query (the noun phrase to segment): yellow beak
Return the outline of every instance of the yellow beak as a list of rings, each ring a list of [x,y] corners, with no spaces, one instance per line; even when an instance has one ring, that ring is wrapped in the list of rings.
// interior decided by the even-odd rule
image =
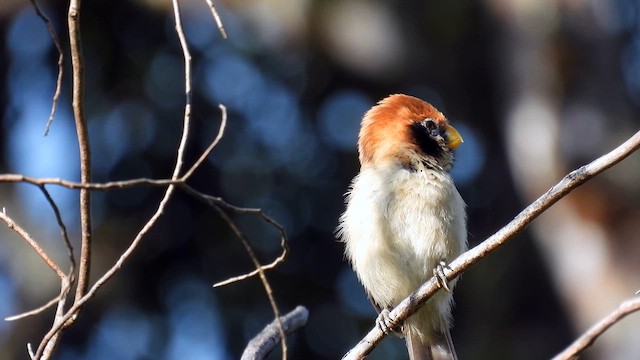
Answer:
[[[463,143],[463,139],[459,133],[453,126],[449,125],[448,124],[445,128],[445,132],[447,136],[449,149],[453,150]]]

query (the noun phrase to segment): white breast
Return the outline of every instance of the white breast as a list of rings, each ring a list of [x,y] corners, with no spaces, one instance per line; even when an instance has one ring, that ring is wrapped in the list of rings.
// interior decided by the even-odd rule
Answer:
[[[383,307],[394,306],[430,277],[435,266],[441,261],[449,262],[466,250],[466,230],[465,205],[448,173],[424,168],[412,171],[395,164],[387,164],[383,166],[365,168],[354,180],[347,201],[347,209],[340,219],[339,236],[346,246],[346,254],[364,287],[376,303]]]

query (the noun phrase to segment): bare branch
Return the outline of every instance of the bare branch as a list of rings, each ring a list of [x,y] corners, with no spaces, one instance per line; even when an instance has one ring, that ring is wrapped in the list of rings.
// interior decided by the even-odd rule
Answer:
[[[69,276],[62,279],[61,283],[61,287],[56,309],[55,318],[53,325],[54,327],[59,325],[64,327],[59,328],[62,330],[56,331],[50,339],[45,342],[44,338],[40,345],[40,346],[44,345],[41,358],[46,359],[51,359],[60,341],[62,335],[62,331],[65,327],[63,326],[70,326],[75,318],[75,316],[68,323],[67,320],[63,319],[64,315],[66,300],[71,290],[72,282],[73,279]],[[75,312],[76,316],[80,310],[79,306]],[[31,355],[33,352],[31,348],[29,348]]]
[[[66,276],[60,268],[46,253],[40,246],[23,228],[18,225],[6,214],[4,207],[0,213],[0,219],[4,221],[9,228],[13,230],[25,240],[54,272],[59,278],[64,279]]]
[[[57,102],[60,95],[62,83],[64,58],[62,46],[49,18],[40,10],[35,0],[30,0],[35,12],[38,17],[40,17],[45,24],[56,47],[58,54],[58,73],[55,92],[53,97],[50,115],[45,127],[44,136],[47,136],[56,112]]]
[[[278,324],[278,328],[282,341],[281,343],[282,347],[282,359],[285,360],[287,356],[286,335],[280,319],[280,312],[274,297],[272,289],[260,262],[259,261],[251,245],[245,235],[233,221],[226,212],[217,206],[212,206],[227,223],[240,240],[254,265],[257,271],[266,293]]]
[[[563,197],[576,188],[598,174],[616,164],[628,156],[640,147],[640,130],[629,139],[612,151],[570,173],[543,195],[517,215],[514,219],[493,235],[475,247],[466,252],[450,263],[445,274],[449,281],[457,277],[468,268],[503,245],[522,231],[533,220]],[[390,318],[397,323],[401,323],[415,312],[429,298],[439,290],[439,284],[436,278],[431,278],[399,304],[390,314]],[[342,359],[364,359],[383,338],[384,334],[378,327],[374,327],[358,344],[345,355]]]
[[[60,298],[61,297],[57,296],[56,297],[45,304],[35,309],[15,315],[7,317],[3,320],[8,321],[13,321],[25,318],[31,316],[39,314],[56,304],[59,300]]]
[[[186,182],[197,168],[199,168],[202,163],[210,154],[217,145],[222,138],[226,127],[227,117],[227,113],[226,108],[223,104],[219,104],[219,108],[221,109],[222,113],[222,118],[218,133],[214,140],[202,154],[199,158],[193,165],[182,177],[182,181]]]
[[[68,15],[69,38],[72,63],[73,86],[72,97],[72,105],[76,127],[80,158],[81,183],[91,183],[91,155],[89,137],[84,112],[84,66],[81,46],[80,23],[80,0],[70,0]],[[75,302],[83,297],[88,288],[90,272],[92,231],[91,226],[91,191],[87,189],[80,189],[81,247],[80,263],[78,271],[78,282],[75,297]]]
[[[282,251],[280,255],[269,264],[260,266],[248,273],[230,278],[226,280],[214,284],[213,287],[219,287],[250,278],[266,270],[270,270],[284,261],[288,253],[288,239],[284,227],[258,208],[244,208],[235,206],[228,203],[221,198],[208,195],[200,192],[185,184],[181,184],[181,189],[208,205],[215,208],[220,207],[225,208],[231,211],[242,214],[249,214],[257,216],[275,228],[279,233],[281,241],[281,247]]]
[[[140,186],[145,186],[164,187],[170,185],[177,185],[183,181],[179,179],[155,179],[141,178],[128,180],[107,182],[105,183],[81,183],[55,178],[37,178],[26,176],[22,174],[0,174],[0,182],[15,183],[23,182],[38,186],[45,185],[57,185],[72,189],[108,190],[113,190],[129,188]]]
[[[640,310],[640,298],[636,297],[627,300],[620,305],[617,309],[598,322],[572,343],[572,344],[559,354],[554,357],[553,360],[564,360],[577,359],[579,354],[584,351],[596,341],[596,339],[612,326],[628,315],[629,315]]]
[[[49,203],[53,210],[58,224],[61,230],[61,234],[64,243],[67,249],[71,265],[69,272],[70,276],[75,270],[76,265],[75,258],[73,252],[73,247],[69,239],[66,227],[63,220],[58,207],[52,198],[50,194],[46,189],[45,185],[38,186]]]
[[[214,5],[213,4],[212,0],[206,0],[207,3],[209,7],[213,17],[222,36],[225,40],[227,39],[227,35],[220,17]]]
[[[72,307],[60,317],[56,317],[56,321],[52,327],[43,338],[34,357],[38,358],[50,347],[49,343],[55,343],[60,334],[61,329],[69,325],[68,321],[75,318],[83,305],[94,296],[97,291],[111,278],[117,273],[145,236],[155,224],[164,211],[170,199],[175,191],[176,185],[182,182],[178,179],[181,171],[184,159],[184,154],[189,133],[191,115],[191,91],[190,58],[181,26],[177,1],[173,0],[174,12],[176,16],[176,28],[182,45],[185,58],[185,86],[186,100],[183,124],[183,129],[179,146],[177,153],[176,163],[172,175],[172,183],[168,186],[162,199],[160,202],[156,211],[137,234],[129,246],[122,254],[113,266],[101,276],[91,288],[80,298],[76,298]]]
[[[241,360],[262,360],[270,353],[280,340],[280,336],[277,322],[274,320],[249,342],[242,355]],[[284,330],[287,336],[307,324],[309,312],[304,306],[297,306],[294,310],[279,318]]]
[[[183,30],[182,25],[178,0],[172,0],[174,13],[175,27],[179,40],[182,49],[185,66],[184,75],[185,73],[185,95],[186,99],[183,124],[183,135],[181,139],[178,151],[178,157],[172,178],[173,179],[178,179],[182,167],[182,163],[184,159],[184,153],[186,146],[190,126],[192,102],[191,75],[191,57]]]
[[[282,338],[282,358],[286,360],[287,354],[286,337],[280,319],[280,312],[273,296],[273,292],[260,263],[257,258],[251,246],[245,236],[228,215],[219,206],[214,206],[214,208],[233,230],[241,241],[257,270],[264,287],[279,327],[279,331]],[[187,104],[185,108],[185,120],[190,112],[191,94],[191,81],[190,62],[191,58],[183,31],[181,21],[179,5],[177,0],[173,0],[174,17],[176,22],[176,31],[178,35],[183,52],[185,63],[185,71],[187,100]],[[205,151],[203,155],[208,154],[218,142],[218,137],[209,148]],[[219,21],[219,17],[216,17],[217,13],[211,3],[210,7],[215,18]],[[204,159],[202,156],[194,165],[200,165]],[[191,175],[195,167],[191,168],[186,175]],[[222,106],[223,113],[223,117],[226,117],[226,109]],[[222,32],[221,22],[219,22],[219,28]],[[186,184],[182,183],[181,186],[186,189]],[[224,126],[227,121],[223,121],[221,125]],[[174,174],[174,180],[178,174]],[[227,36],[224,32],[222,36]]]

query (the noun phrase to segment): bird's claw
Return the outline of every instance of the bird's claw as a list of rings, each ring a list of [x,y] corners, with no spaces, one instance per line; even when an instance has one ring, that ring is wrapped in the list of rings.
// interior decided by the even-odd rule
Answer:
[[[447,265],[444,261],[440,261],[433,270],[433,273],[437,280],[440,287],[445,289],[449,293],[450,289],[447,282],[447,278],[444,271],[447,266]]]
[[[390,311],[387,309],[382,309],[376,320],[376,324],[379,329],[386,335],[393,331],[398,325],[398,323],[390,317]]]

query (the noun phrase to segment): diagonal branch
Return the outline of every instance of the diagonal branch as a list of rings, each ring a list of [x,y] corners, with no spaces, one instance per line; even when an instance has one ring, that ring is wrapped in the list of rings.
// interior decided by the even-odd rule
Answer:
[[[554,357],[553,360],[566,360],[577,359],[579,354],[581,353],[594,343],[596,339],[612,326],[628,315],[640,311],[640,297],[636,297],[627,300],[620,305],[617,309],[608,315],[592,327],[572,343],[572,344],[559,354]]]
[[[72,274],[75,270],[76,264],[75,258],[73,252],[73,247],[69,239],[66,227],[63,220],[58,207],[48,191],[44,185],[40,185],[39,187],[54,212],[58,225],[60,228],[63,241],[67,249],[71,267],[68,274]]]
[[[50,300],[50,301],[43,305],[35,309],[28,311],[15,315],[9,316],[4,319],[6,321],[14,321],[22,319],[30,316],[37,315],[41,313],[47,309],[58,303],[60,299],[60,296],[56,296],[56,297]]]
[[[59,266],[53,261],[33,238],[21,227],[17,224],[6,214],[6,210],[3,208],[0,212],[0,220],[2,220],[6,223],[9,228],[13,230],[25,240],[54,272],[59,278],[64,279],[66,276]]]
[[[224,39],[227,39],[227,34],[220,17],[214,5],[213,4],[212,0],[206,0],[207,3],[209,7],[215,22],[221,34]]]
[[[521,212],[510,222],[493,235],[475,247],[466,252],[453,261],[447,268],[446,276],[449,281],[457,277],[468,268],[509,241],[518,234],[523,231],[525,227],[546,210],[570,192],[603,171],[613,166],[640,148],[640,130],[629,139],[612,151],[568,174],[563,179]],[[439,290],[439,284],[435,278],[431,278],[399,304],[390,314],[390,318],[396,322],[401,323],[415,312],[422,304]],[[380,328],[374,327],[358,344],[345,355],[342,359],[364,359],[382,339],[384,335]]]

